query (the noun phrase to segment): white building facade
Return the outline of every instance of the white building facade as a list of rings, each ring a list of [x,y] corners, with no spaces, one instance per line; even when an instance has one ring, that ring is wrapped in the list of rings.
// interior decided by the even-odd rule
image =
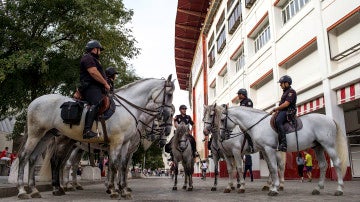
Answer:
[[[202,142],[205,138],[202,133],[203,104],[227,104],[231,106],[238,105],[237,91],[241,88],[247,89],[249,98],[253,100],[255,108],[269,111],[277,106],[283,91],[277,82],[282,75],[290,75],[294,81],[292,87],[297,91],[298,98],[297,103],[298,115],[315,112],[325,114],[333,118],[347,134],[349,142],[350,153],[350,164],[346,178],[360,177],[360,155],[356,152],[360,150],[360,101],[360,1],[355,0],[214,0],[209,2],[209,8],[205,18],[192,62],[188,88],[192,91],[193,116],[196,121],[196,136],[198,149],[204,158],[208,156],[206,145]],[[260,159],[259,154],[253,154],[253,169],[258,177],[267,176],[268,172],[264,161]],[[295,169],[295,155],[288,152],[286,165],[289,172]],[[289,174],[287,178],[295,178],[296,172]],[[213,168],[212,161],[209,169]],[[330,171],[329,178],[333,177]]]

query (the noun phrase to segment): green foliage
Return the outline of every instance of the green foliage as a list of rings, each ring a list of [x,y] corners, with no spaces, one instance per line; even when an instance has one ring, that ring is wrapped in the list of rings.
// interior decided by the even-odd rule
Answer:
[[[31,101],[44,94],[53,93],[60,93],[64,95],[71,95],[77,86],[79,78],[79,67],[80,59],[84,52],[85,44],[92,39],[98,39],[106,50],[102,52],[100,59],[104,67],[113,66],[121,73],[115,87],[121,86],[137,79],[132,69],[128,67],[127,61],[138,55],[140,49],[136,48],[136,41],[132,35],[132,31],[125,26],[132,19],[133,11],[125,8],[121,0],[108,0],[104,1],[92,0],[4,0],[0,2],[0,93],[0,119],[10,116],[17,116],[17,124],[23,124],[15,127],[14,136],[24,129],[25,118],[23,114]]]
[[[159,168],[163,168],[164,166],[163,160],[162,157],[162,148],[159,148],[156,144],[152,144],[146,152],[140,144],[139,148],[133,155],[132,161],[133,167],[136,165],[140,164],[143,165],[144,156],[145,154],[145,167],[146,169],[150,168],[153,170]]]

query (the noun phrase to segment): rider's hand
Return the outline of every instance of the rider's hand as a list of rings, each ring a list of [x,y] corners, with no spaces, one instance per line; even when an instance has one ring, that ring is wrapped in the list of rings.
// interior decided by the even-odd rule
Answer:
[[[107,82],[104,86],[107,91],[110,91],[110,86]]]
[[[275,113],[277,111],[275,107],[271,112],[271,113]]]

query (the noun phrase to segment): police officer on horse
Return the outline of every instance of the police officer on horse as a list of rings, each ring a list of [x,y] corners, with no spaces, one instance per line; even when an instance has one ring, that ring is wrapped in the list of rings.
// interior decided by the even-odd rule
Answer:
[[[99,55],[104,49],[101,45],[97,40],[92,40],[87,43],[85,47],[86,51],[85,55],[81,58],[80,67],[80,79],[81,85],[79,89],[85,101],[87,101],[90,106],[86,114],[85,120],[85,124],[83,134],[83,138],[86,139],[92,138],[97,136],[96,132],[91,131],[91,128],[95,119],[96,118],[104,96],[107,93],[105,92],[110,90],[110,87],[106,79],[106,76],[102,66],[99,60]]]
[[[278,114],[275,120],[276,126],[278,130],[279,138],[278,136],[279,142],[278,150],[281,151],[286,152],[287,150],[287,144],[285,130],[283,124],[287,121],[289,116],[294,117],[296,113],[296,103],[297,97],[296,92],[295,90],[291,88],[292,80],[290,76],[286,75],[285,75],[280,78],[278,82],[283,90],[283,94],[282,96],[278,107],[274,108],[272,112],[278,112]]]
[[[240,101],[240,106],[248,107],[253,108],[253,104],[252,100],[247,97],[247,90],[243,88],[240,88],[237,93]],[[245,137],[248,142],[249,147],[250,151],[250,153],[252,153],[254,152],[254,148],[252,140],[249,134],[245,133]]]

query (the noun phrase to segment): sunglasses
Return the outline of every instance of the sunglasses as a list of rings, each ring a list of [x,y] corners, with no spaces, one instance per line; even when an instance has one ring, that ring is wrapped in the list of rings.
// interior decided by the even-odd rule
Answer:
[[[188,108],[181,108],[181,110],[186,110]]]

